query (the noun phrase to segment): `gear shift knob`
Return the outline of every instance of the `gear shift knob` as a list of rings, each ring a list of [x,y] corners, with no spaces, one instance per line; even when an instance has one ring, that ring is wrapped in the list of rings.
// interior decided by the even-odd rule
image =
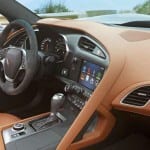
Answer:
[[[64,94],[62,93],[56,93],[51,99],[51,115],[56,116],[56,114],[58,111],[58,110],[64,102],[65,98]]]
[[[44,127],[45,126],[50,126],[58,122],[59,120],[57,116],[56,115],[59,109],[62,105],[64,103],[65,97],[63,93],[56,93],[51,99],[51,108],[50,113],[51,111],[50,115],[49,115],[43,125],[43,122],[42,125],[38,128],[40,129]]]

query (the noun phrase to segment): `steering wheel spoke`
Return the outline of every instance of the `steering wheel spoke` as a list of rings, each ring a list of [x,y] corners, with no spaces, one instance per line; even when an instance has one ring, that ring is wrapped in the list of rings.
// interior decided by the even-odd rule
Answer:
[[[11,81],[6,80],[4,84],[4,89],[7,89],[9,91],[13,91],[15,88],[14,82],[9,82]]]
[[[22,53],[21,66],[20,64],[19,70],[26,70],[27,68],[27,60],[26,56],[27,58],[27,54],[26,50],[22,49],[21,48]]]
[[[2,50],[0,50],[0,61],[2,61],[5,57],[4,51]]]
[[[31,50],[26,50],[26,61],[29,66],[33,58]]]
[[[0,61],[3,61],[5,58],[8,51],[8,48],[3,48],[5,49],[0,49]]]
[[[5,58],[1,59],[0,60],[0,64],[1,62],[2,66],[4,66]]]

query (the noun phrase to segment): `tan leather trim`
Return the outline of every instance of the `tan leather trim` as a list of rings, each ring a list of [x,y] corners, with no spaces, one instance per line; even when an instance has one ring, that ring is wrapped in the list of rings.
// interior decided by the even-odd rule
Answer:
[[[124,32],[120,34],[121,36],[122,37],[126,40],[130,42],[134,42],[139,41],[146,40],[150,39],[150,34],[146,32],[142,31],[141,30],[139,35],[139,31],[127,31],[125,32]]]
[[[140,82],[141,81],[146,81],[150,80],[150,69],[147,69],[147,66],[150,66],[150,50],[149,52],[150,46],[149,31],[143,34],[143,32],[133,29],[128,29],[116,27],[110,27],[96,23],[85,21],[68,20],[66,21],[55,21],[51,22],[48,18],[40,21],[37,23],[45,25],[50,26],[62,27],[70,29],[75,29],[86,33],[92,36],[104,45],[109,55],[110,59],[110,63],[108,68],[103,78],[91,97],[83,109],[75,120],[70,128],[56,149],[59,150],[66,149],[70,147],[72,142],[94,112],[99,108],[104,107],[107,111],[111,110],[112,106],[112,101],[125,89],[132,85]],[[109,116],[105,116],[101,123],[105,125],[105,129],[111,132],[112,126],[108,125]],[[85,147],[89,143],[95,143],[92,137],[91,139],[84,143],[83,145],[79,144],[78,145],[74,143],[74,147],[77,149],[84,145]],[[98,141],[100,142],[103,138],[102,137],[107,137],[107,134],[102,134],[102,131],[101,132],[102,136]],[[140,38],[135,38],[138,34],[138,37],[142,36],[142,41],[138,41]],[[99,131],[103,129],[100,123],[99,126]],[[133,34],[130,40],[129,38],[131,33]],[[94,135],[93,137],[96,137],[97,133],[93,133]],[[125,40],[122,35],[128,39],[129,40]],[[103,116],[104,112],[102,112],[99,114]],[[133,38],[135,42],[130,42]],[[143,68],[141,72],[139,68]],[[142,59],[145,62],[141,62]],[[104,121],[107,120],[107,123]]]
[[[3,140],[2,134],[2,130],[0,128],[0,134],[1,132],[0,139],[0,148],[1,150],[5,150],[5,146]]]
[[[110,63],[108,68],[105,73],[103,78],[98,86],[95,90],[83,109],[77,117],[70,128],[67,132],[64,137],[60,142],[56,150],[65,150],[70,148],[75,149],[80,149],[80,147],[86,146],[90,144],[94,144],[95,142],[99,142],[105,139],[113,127],[115,120],[111,113],[109,112],[112,108],[112,102],[114,99],[113,106],[116,101],[120,101],[123,96],[134,87],[133,85],[146,82],[150,82],[150,68],[149,70],[150,62],[150,40],[147,36],[147,34],[143,34],[139,30],[134,30],[135,32],[129,29],[110,27],[96,23],[86,21],[68,20],[63,21],[59,20],[43,19],[38,22],[38,24],[44,24],[42,25],[61,27],[70,29],[74,29],[85,32],[85,33],[94,37],[97,41],[101,42],[106,49],[109,55],[110,59]],[[72,143],[75,138],[86,123],[92,115],[96,110],[100,110],[99,111],[101,122],[98,123],[94,131],[90,134],[85,136],[82,141],[80,141],[77,143]],[[139,36],[142,34],[142,40],[134,42],[129,42],[120,36],[126,31],[126,37],[130,37],[130,32],[132,32],[134,38],[137,34]],[[147,112],[145,113],[141,110],[140,111],[141,114],[146,114],[147,116]],[[115,107],[116,108],[125,107],[120,105]],[[135,108],[127,109],[133,112]],[[122,91],[126,90],[127,88],[128,90],[124,93],[122,95]],[[146,31],[149,35],[150,31]],[[129,91],[128,87],[132,88]]]
[[[112,101],[122,93],[122,92],[130,87],[134,88],[134,87],[140,83],[146,83],[150,82],[150,68],[149,70],[150,62],[150,50],[149,52],[150,46],[150,40],[147,40],[138,42],[131,43],[127,43],[126,46],[126,61],[123,69],[119,77],[116,82],[113,86],[109,93],[105,98],[105,100],[103,100],[103,105],[109,109],[111,109],[112,105]]]
[[[84,135],[83,139],[78,142],[71,144],[71,146],[67,149],[72,150],[76,150],[80,148],[86,147],[90,145],[94,144],[100,141],[103,141],[109,134],[115,123],[115,119],[110,112],[105,109],[104,107],[100,106],[97,110],[97,111],[99,114],[99,119],[94,130],[91,132]]]
[[[13,123],[20,120],[19,118],[13,115],[5,113],[0,113],[0,127],[5,126],[8,124]]]
[[[5,150],[5,147],[3,141],[2,133],[2,129],[6,127],[4,126],[9,126],[9,124],[14,124],[16,122],[20,121],[20,118],[17,117],[13,115],[4,113],[0,113],[0,134],[1,132],[0,137],[0,150]]]
[[[116,97],[112,103],[113,107],[119,110],[121,110],[129,112],[137,113],[143,115],[150,116],[150,102],[143,107],[129,106],[131,105],[122,104],[121,101],[124,97],[132,91],[134,90],[132,89],[137,89],[139,87],[143,86],[150,85],[150,81],[148,82],[144,82],[138,83],[129,87],[123,91]]]
[[[62,27],[66,27],[79,30],[85,32],[90,35],[97,39],[98,41],[102,42],[105,48],[107,49],[110,56],[110,62],[109,67],[105,73],[104,77],[103,78],[98,86],[87,103],[73,123],[72,125],[64,137],[61,141],[57,148],[57,150],[67,149],[80,131],[95,111],[99,108],[104,107],[100,105],[102,101],[103,103],[104,98],[109,92],[111,90],[112,86],[118,78],[121,72],[125,62],[124,46],[120,45],[119,47],[117,39],[114,41],[115,38],[120,40],[123,43],[127,42],[119,36],[121,35],[116,34],[116,31],[118,34],[121,30],[114,31],[114,30],[107,27],[106,26],[95,23],[90,22],[70,21],[58,21],[53,24],[54,23],[50,23],[49,25],[53,25]],[[110,119],[107,115],[103,115],[106,113],[104,112],[100,112],[100,115],[105,117],[102,122],[102,126],[99,124],[100,125],[99,130],[104,130],[100,128],[104,125],[106,127],[102,127],[108,131],[111,131],[113,125],[106,123],[110,123]],[[106,133],[101,131],[100,133],[103,135],[96,135],[98,134],[95,135],[96,132],[93,133],[93,137],[100,137],[100,139],[95,140],[95,142],[101,141],[104,137],[108,137]],[[87,141],[89,142],[84,142],[84,146],[91,142],[92,143],[93,143],[95,138],[89,138],[91,139]],[[115,36],[112,38],[108,38],[111,33]],[[43,24],[47,24],[45,19]],[[81,146],[80,143],[78,146]],[[39,23],[42,24],[42,22]],[[118,59],[113,59],[116,58]],[[112,123],[113,124],[113,120]]]

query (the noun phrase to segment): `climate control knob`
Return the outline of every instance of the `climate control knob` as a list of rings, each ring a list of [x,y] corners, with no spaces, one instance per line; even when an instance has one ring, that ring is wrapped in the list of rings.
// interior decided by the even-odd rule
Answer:
[[[75,94],[80,95],[78,94],[82,95],[84,93],[84,89],[81,87],[77,85],[73,84],[67,84],[64,89],[65,92],[68,93]]]

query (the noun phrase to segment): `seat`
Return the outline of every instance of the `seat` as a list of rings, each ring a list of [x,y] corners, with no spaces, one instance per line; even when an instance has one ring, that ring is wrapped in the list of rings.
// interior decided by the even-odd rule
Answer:
[[[8,124],[10,124],[16,122],[20,120],[19,118],[13,115],[5,113],[0,113],[0,126],[4,126]]]

